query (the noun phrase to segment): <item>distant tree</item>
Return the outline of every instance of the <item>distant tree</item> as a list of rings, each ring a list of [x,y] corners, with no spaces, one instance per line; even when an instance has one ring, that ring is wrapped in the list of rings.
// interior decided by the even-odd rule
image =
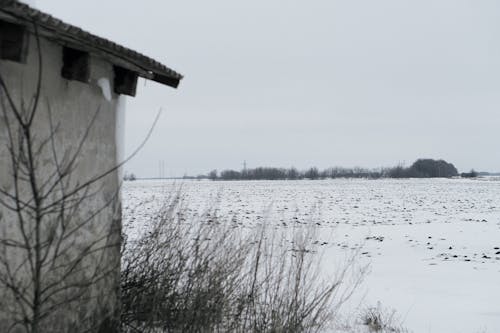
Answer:
[[[300,178],[300,175],[297,169],[293,167],[289,168],[286,173],[286,178],[291,180],[295,180]]]
[[[439,177],[450,177],[457,176],[458,172],[454,165],[443,160],[423,159],[418,159],[409,168],[405,168],[403,164],[390,168],[369,169],[360,167],[349,168],[337,167],[332,167],[319,171],[317,167],[312,167],[304,171],[299,171],[293,167],[288,169],[268,167],[259,167],[252,169],[244,169],[243,171],[225,170],[221,172],[219,179],[226,180],[268,180],[301,179],[306,178],[312,180],[330,178],[361,178],[376,179],[385,177],[392,178],[416,178]],[[217,177],[217,170],[213,170],[208,177],[215,180]]]
[[[312,167],[306,171],[304,175],[304,177],[309,179],[314,180],[319,178],[319,172],[317,168],[316,167]]]
[[[240,180],[241,178],[241,173],[237,171],[233,170],[225,170],[220,173],[220,177],[219,178],[223,180]]]
[[[125,173],[123,177],[123,180],[128,181],[135,181],[137,179],[134,173],[129,173],[131,174]]]
[[[473,169],[471,169],[471,171],[467,173],[461,173],[461,175],[459,176],[466,178],[474,178],[478,177],[479,174]]]
[[[286,179],[287,175],[285,169],[278,168],[264,167],[257,167],[259,168],[252,169],[248,171],[252,179],[261,180],[280,180]]]
[[[216,169],[213,170],[208,173],[208,178],[213,181],[217,180],[218,176],[218,173]]]
[[[406,178],[410,177],[409,174],[409,169],[400,164],[401,165],[395,166],[397,167],[390,168],[386,170],[386,176],[390,178]]]
[[[419,159],[414,162],[410,168],[409,173],[410,177],[450,177],[457,176],[458,172],[454,165],[443,160],[423,159]]]

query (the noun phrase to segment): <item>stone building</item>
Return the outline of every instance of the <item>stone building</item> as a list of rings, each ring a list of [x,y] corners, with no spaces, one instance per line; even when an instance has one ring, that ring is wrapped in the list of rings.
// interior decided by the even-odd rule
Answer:
[[[135,96],[138,76],[176,88],[183,76],[152,59],[68,24],[18,1],[0,0],[0,332],[78,332],[86,329],[103,332],[113,332],[118,328],[121,221],[119,165],[122,158],[123,95]]]

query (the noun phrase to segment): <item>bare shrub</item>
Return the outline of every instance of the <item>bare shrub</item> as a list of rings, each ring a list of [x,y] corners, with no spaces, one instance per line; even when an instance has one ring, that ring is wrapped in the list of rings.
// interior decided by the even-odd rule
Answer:
[[[402,326],[401,320],[397,314],[396,310],[388,310],[383,308],[379,302],[376,307],[369,307],[364,310],[360,316],[361,324],[366,325],[370,332],[391,333],[405,333],[410,332]]]
[[[353,260],[348,261],[344,267],[340,267],[336,276],[330,280],[320,280],[319,275],[319,256],[308,244],[312,230],[297,229],[290,233],[260,227],[241,230],[217,215],[213,210],[195,218],[186,216],[187,209],[178,195],[171,198],[150,221],[141,221],[149,227],[140,235],[124,243],[122,261],[122,328],[127,332],[318,332],[325,328],[334,317],[338,308],[360,281],[361,273],[347,289],[341,285],[349,269],[353,268]]]

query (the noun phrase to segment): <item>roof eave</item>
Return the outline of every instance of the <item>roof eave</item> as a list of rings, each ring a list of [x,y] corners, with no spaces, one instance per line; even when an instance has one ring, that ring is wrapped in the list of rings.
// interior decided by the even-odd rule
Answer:
[[[34,33],[33,23],[37,26],[39,35],[52,40],[60,44],[71,47],[84,50],[90,53],[98,55],[114,64],[128,69],[135,72],[141,77],[175,88],[179,86],[180,81],[184,78],[182,75],[153,59],[103,38],[96,36],[77,27],[66,23],[60,20],[27,5],[13,0],[0,0],[0,11],[10,16],[13,21],[23,21],[26,26]]]

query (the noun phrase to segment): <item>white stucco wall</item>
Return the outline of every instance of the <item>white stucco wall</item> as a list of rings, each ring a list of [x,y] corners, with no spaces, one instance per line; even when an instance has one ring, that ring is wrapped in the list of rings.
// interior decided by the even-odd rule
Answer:
[[[39,106],[34,121],[34,140],[38,146],[49,137],[50,130],[48,109],[51,110],[53,120],[58,129],[54,137],[54,143],[57,159],[63,163],[76,151],[90,125],[89,134],[84,141],[73,171],[65,182],[66,189],[76,188],[80,184],[113,168],[122,149],[123,131],[123,111],[124,100],[112,92],[113,73],[112,64],[91,55],[91,66],[90,83],[69,81],[61,77],[62,59],[62,47],[54,42],[42,39],[42,82]],[[116,170],[88,188],[90,196],[82,201],[75,214],[75,222],[91,218],[90,222],[77,229],[68,243],[71,253],[76,254],[88,244],[95,242],[94,247],[106,247],[103,251],[84,259],[90,268],[96,260],[104,261],[107,268],[113,267],[114,272],[94,286],[90,293],[95,303],[105,309],[100,312],[113,312],[118,303],[119,281],[121,214],[119,198],[119,174]],[[27,63],[23,64],[0,60],[0,73],[4,79],[18,107],[30,104],[35,93],[38,66],[36,42],[31,37]],[[10,193],[14,193],[13,168],[7,147],[8,141],[5,118],[0,118],[0,187]],[[37,155],[37,178],[40,184],[49,180],[57,169],[51,146],[46,144]],[[0,205],[0,239],[21,239],[17,216],[4,207]],[[11,323],[12,315],[8,313],[14,303],[9,303],[9,293],[5,289],[0,291],[0,327],[5,327]],[[62,322],[76,322],[89,313],[56,313],[65,318]],[[23,250],[9,250],[3,255],[13,262],[22,260]],[[29,200],[31,194],[27,183],[20,187],[24,197]],[[110,89],[106,91],[105,81],[110,82]],[[112,229],[111,237],[102,237]],[[52,217],[48,216],[46,224],[50,225]],[[95,122],[90,126],[95,114]],[[52,272],[47,269],[47,276]],[[4,195],[1,199],[8,200]],[[61,194],[55,191],[55,196]]]
[[[116,118],[116,131],[115,135],[116,135],[115,139],[116,143],[116,152],[117,160],[119,163],[123,162],[126,157],[125,154],[125,149],[124,145],[125,139],[125,126],[126,104],[126,96],[119,96],[117,105]],[[118,175],[119,179],[123,179],[123,166],[118,171]]]

